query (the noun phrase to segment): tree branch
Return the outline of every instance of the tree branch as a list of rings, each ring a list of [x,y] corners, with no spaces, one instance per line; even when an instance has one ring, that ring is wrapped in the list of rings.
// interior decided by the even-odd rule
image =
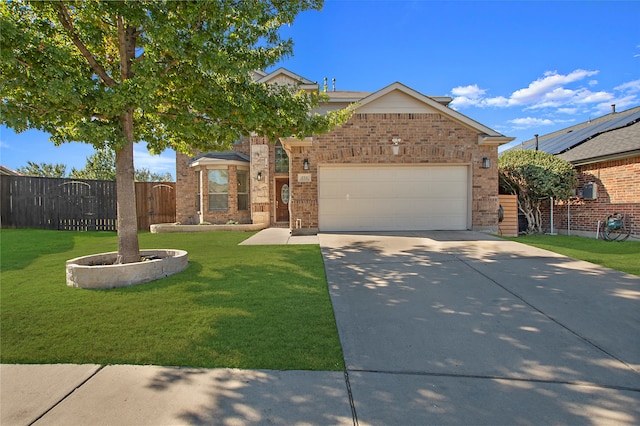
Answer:
[[[71,20],[71,18],[65,6],[62,2],[57,2],[53,4],[57,9],[59,19],[62,26],[66,29],[74,44],[86,59],[92,68],[101,79],[110,87],[114,87],[119,84],[114,79],[110,77],[102,65],[98,63],[98,62],[93,55],[79,38]]]

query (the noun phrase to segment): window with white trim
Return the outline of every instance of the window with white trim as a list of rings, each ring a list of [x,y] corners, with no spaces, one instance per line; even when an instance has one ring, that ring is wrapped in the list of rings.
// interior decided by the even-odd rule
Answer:
[[[208,170],[208,184],[209,206],[209,211],[224,211],[228,210],[228,169],[215,169],[213,170]]]

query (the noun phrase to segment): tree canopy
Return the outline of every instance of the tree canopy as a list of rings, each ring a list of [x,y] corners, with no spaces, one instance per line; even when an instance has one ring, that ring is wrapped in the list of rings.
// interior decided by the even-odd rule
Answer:
[[[26,166],[20,167],[16,171],[22,175],[27,176],[45,177],[56,178],[64,178],[66,175],[66,165],[59,163],[54,164],[46,163],[37,163],[30,161],[28,161]]]
[[[576,171],[570,163],[560,158],[542,151],[524,150],[513,150],[503,153],[499,158],[499,175],[501,188],[507,192],[518,196],[518,208],[526,216],[528,223],[527,233],[542,232],[541,215],[540,206],[543,201],[552,198],[566,200],[571,196],[576,184]]]
[[[122,114],[133,108],[133,142],[145,141],[152,152],[158,153],[169,147],[187,153],[192,147],[203,150],[224,149],[240,134],[256,133],[273,138],[293,135],[304,136],[329,130],[345,116],[339,112],[325,115],[309,114],[322,98],[320,93],[291,92],[287,87],[262,84],[253,79],[253,71],[265,69],[292,53],[292,40],[281,40],[278,30],[281,26],[292,22],[299,11],[321,8],[321,1],[279,1],[241,2],[228,0],[187,2],[165,1],[5,2],[1,7],[2,24],[0,69],[4,77],[0,110],[4,124],[18,131],[35,128],[48,132],[55,144],[74,141],[92,143],[98,150],[106,144],[116,151],[127,142],[121,123]]]
[[[90,143],[98,150],[106,145],[116,153],[116,178],[118,198],[119,253],[126,262],[139,260],[135,215],[133,144],[144,141],[153,154],[168,148],[187,153],[194,149],[209,151],[227,149],[238,135],[256,133],[274,139],[279,136],[304,136],[325,132],[349,118],[350,110],[330,112],[322,115],[310,113],[323,98],[322,94],[297,91],[289,87],[260,83],[253,78],[255,70],[265,70],[293,52],[291,39],[281,39],[280,26],[291,24],[299,12],[321,8],[321,0],[201,1],[14,1],[0,3],[0,72],[2,76],[0,114],[2,123],[18,131],[35,128],[49,133],[53,143],[76,142]]]
[[[59,163],[54,164],[48,163],[37,163],[28,161],[26,166],[18,168],[17,172],[25,176],[60,178],[66,177],[77,179],[106,180],[115,180],[116,173],[115,160],[115,153],[106,147],[95,152],[86,158],[86,163],[83,169],[79,169],[73,168],[67,177],[66,173],[67,165]],[[169,182],[173,180],[172,175],[168,172],[163,174],[152,172],[146,168],[135,169],[135,181],[140,182]]]

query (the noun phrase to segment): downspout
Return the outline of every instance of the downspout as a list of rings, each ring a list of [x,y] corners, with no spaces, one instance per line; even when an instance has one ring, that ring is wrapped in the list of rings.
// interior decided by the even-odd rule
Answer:
[[[570,220],[570,204],[568,200],[567,203],[567,235],[569,236],[571,235]]]

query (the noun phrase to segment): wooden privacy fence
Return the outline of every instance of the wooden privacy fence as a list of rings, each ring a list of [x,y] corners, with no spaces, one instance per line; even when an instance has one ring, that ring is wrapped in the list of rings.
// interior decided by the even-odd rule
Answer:
[[[501,194],[498,199],[503,210],[503,219],[499,224],[499,235],[514,237],[518,237],[518,203],[516,195],[505,195]]]
[[[57,178],[45,178],[18,176],[0,176],[0,225],[4,228],[33,228],[86,231],[116,231],[116,182],[109,181]],[[151,223],[175,222],[175,183],[157,182],[136,182],[137,221],[139,230],[148,230]]]

